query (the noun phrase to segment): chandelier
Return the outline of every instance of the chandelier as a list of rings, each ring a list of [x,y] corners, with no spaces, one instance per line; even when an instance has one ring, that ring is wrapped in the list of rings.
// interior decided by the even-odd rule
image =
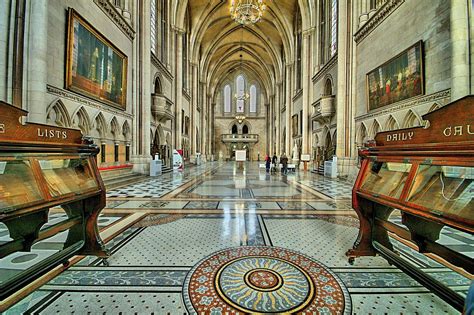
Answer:
[[[239,115],[235,116],[235,117],[239,124],[243,124],[242,123],[246,118],[246,116],[242,115]]]
[[[266,8],[263,0],[231,0],[230,13],[231,17],[238,23],[245,25],[257,23],[261,19]]]

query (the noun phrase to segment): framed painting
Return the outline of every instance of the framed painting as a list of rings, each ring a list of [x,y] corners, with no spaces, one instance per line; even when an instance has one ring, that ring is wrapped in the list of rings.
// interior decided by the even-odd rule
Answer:
[[[404,51],[387,62],[368,73],[366,77],[368,108],[369,111],[373,110],[416,96],[424,94],[423,48],[423,42],[420,41]]]
[[[292,116],[292,135],[293,137],[298,136],[299,132],[298,125],[298,115],[296,114]]]
[[[66,88],[70,90],[106,103],[110,105],[124,110],[126,109],[127,69],[128,60],[126,55],[117,48],[74,10],[70,8],[68,12],[67,60],[66,65]]]

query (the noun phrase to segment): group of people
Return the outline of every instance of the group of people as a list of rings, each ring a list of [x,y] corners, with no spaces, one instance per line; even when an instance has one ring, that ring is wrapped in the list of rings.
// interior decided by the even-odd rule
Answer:
[[[277,172],[278,158],[275,152],[272,158],[268,155],[265,157],[265,161],[266,171],[268,174],[271,171]],[[285,153],[283,153],[279,161],[282,165],[282,173],[287,175],[288,171],[288,158]]]

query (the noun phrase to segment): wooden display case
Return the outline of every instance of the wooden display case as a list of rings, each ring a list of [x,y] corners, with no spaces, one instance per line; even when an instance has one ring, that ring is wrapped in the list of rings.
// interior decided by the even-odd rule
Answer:
[[[468,96],[423,116],[426,126],[378,133],[374,143],[358,152],[362,162],[358,177],[353,188],[353,207],[357,213],[360,221],[359,235],[352,248],[346,252],[351,264],[356,257],[380,254],[459,310],[462,310],[464,298],[443,284],[423,272],[395,252],[389,235],[406,241],[421,253],[436,255],[453,267],[463,271],[472,277],[474,270],[473,259],[438,242],[443,227],[450,227],[472,235],[474,231],[474,96]],[[402,225],[391,222],[389,218],[395,209],[401,210]]]
[[[94,255],[104,258],[109,256],[99,235],[97,220],[99,213],[105,206],[105,188],[97,167],[96,158],[99,150],[92,142],[83,139],[81,132],[77,130],[23,122],[27,112],[0,101],[0,223],[5,225],[9,233],[9,241],[0,241],[0,263],[21,252],[30,252],[35,244],[67,230],[67,236],[60,249],[53,254],[29,267],[9,275],[5,272],[0,281],[0,299],[2,300],[61,263],[67,264],[68,259],[75,255]],[[67,215],[66,219],[46,227],[50,208],[61,207]]]

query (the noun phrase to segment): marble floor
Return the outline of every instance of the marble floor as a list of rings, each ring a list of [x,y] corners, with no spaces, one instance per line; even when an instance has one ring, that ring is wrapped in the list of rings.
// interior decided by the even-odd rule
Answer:
[[[100,224],[104,227],[126,221],[127,216],[143,214],[143,219],[123,229],[122,233],[106,243],[111,253],[107,266],[94,257],[86,257],[10,308],[3,314],[182,314],[193,313],[192,308],[198,309],[199,314],[235,314],[217,303],[217,295],[210,295],[208,290],[233,286],[232,273],[243,270],[254,263],[286,269],[290,277],[301,274],[307,276],[294,281],[296,288],[286,287],[295,299],[274,300],[270,293],[256,298],[249,292],[235,298],[231,294],[224,300],[240,309],[241,314],[252,308],[264,313],[275,312],[297,313],[305,307],[305,314],[457,314],[456,310],[381,257],[357,258],[353,266],[348,263],[344,253],[351,247],[358,234],[358,219],[351,206],[351,183],[329,179],[307,172],[298,172],[284,176],[266,173],[255,164],[248,163],[244,170],[239,170],[234,163],[219,163],[215,162],[187,169],[182,173],[171,173],[155,178],[148,178],[139,183],[109,191],[107,195],[107,205],[102,214]],[[462,294],[466,293],[471,280],[416,252],[407,246],[394,240],[394,246],[401,255],[434,277]],[[474,238],[449,229],[444,229],[441,241],[473,258]],[[274,271],[262,267],[259,274],[250,274],[249,285],[261,288],[278,286],[278,275],[272,276]],[[246,251],[260,253],[262,261],[239,261],[242,266],[226,261],[232,257],[245,257]],[[310,277],[319,277],[328,284],[321,288],[308,286]],[[208,285],[208,275],[213,269],[219,277],[219,285]],[[37,251],[54,249],[54,244],[42,244]],[[0,263],[0,268],[14,272],[14,263],[10,262],[9,269]],[[321,292],[328,294],[312,308]],[[0,241],[8,236],[0,226]],[[400,218],[395,215],[391,221],[401,225]],[[23,264],[28,263],[24,258],[15,260]],[[305,297],[300,302],[298,293]],[[60,213],[53,219],[60,220]]]

